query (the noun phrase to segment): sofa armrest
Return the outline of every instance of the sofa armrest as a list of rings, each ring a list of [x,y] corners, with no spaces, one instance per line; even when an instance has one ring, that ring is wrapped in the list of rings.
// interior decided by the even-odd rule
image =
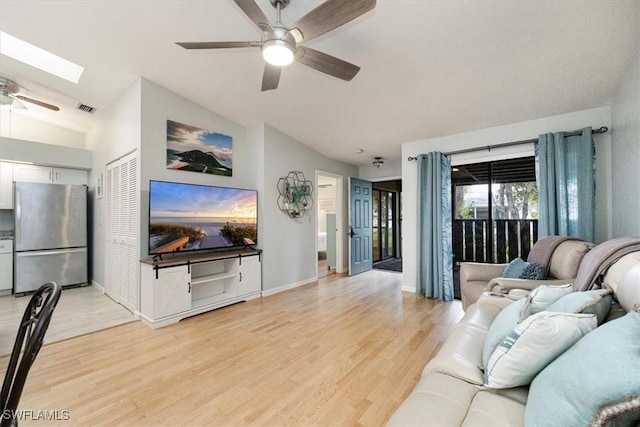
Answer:
[[[513,289],[520,289],[531,290],[541,285],[554,285],[573,284],[576,278],[566,279],[540,280],[514,279],[498,277],[499,278],[493,278],[489,281],[485,290],[487,291],[494,292],[509,293],[507,292]]]
[[[493,278],[501,276],[508,264],[493,264],[469,262],[462,262],[460,265],[460,276],[461,282],[478,281],[482,281],[487,282]]]

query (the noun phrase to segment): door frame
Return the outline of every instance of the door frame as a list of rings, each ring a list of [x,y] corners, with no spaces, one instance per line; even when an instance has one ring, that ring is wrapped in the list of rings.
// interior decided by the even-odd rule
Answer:
[[[336,273],[344,273],[347,269],[344,262],[344,241],[346,234],[344,226],[344,176],[316,169],[315,174],[315,180],[316,190],[318,187],[318,180],[320,176],[335,179],[336,185],[335,203],[336,219]],[[318,209],[313,209],[315,221],[315,233],[316,233],[314,257],[317,257],[314,261],[316,266],[316,281],[318,277],[318,264],[317,260],[318,246],[317,238],[318,226]],[[316,195],[316,203],[319,202]]]

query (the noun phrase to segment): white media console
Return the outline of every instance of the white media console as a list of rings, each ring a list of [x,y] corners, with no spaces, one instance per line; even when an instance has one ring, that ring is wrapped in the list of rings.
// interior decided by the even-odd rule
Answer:
[[[239,302],[261,297],[261,250],[245,249],[241,250],[167,259],[158,261],[141,261],[141,317],[143,322],[154,328],[165,326],[197,314]]]

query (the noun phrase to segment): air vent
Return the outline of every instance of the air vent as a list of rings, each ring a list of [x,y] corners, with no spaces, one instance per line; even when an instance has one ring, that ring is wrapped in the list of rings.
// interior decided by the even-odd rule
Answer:
[[[77,109],[92,114],[96,111],[96,108],[86,105],[82,103],[80,103],[77,105]]]

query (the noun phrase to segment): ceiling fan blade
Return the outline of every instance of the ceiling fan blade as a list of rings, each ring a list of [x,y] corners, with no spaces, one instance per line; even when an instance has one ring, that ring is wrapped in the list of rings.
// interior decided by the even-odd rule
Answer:
[[[265,67],[263,75],[262,88],[262,92],[270,90],[277,89],[279,82],[281,71],[281,67],[270,65],[272,64],[265,63]]]
[[[343,25],[371,10],[376,6],[376,0],[327,0],[319,6],[297,21],[292,27],[302,33],[302,40],[307,41],[317,37]],[[299,43],[301,40],[295,40]]]
[[[58,111],[61,110],[57,106],[50,104],[31,98],[26,97],[22,95],[15,95],[15,98],[19,99],[19,100],[34,104],[54,111]]]
[[[7,90],[8,88],[9,93],[14,93],[14,94],[22,91],[26,91],[26,89],[22,87],[13,81],[7,80],[6,85]]]
[[[257,47],[260,47],[261,43],[256,41],[248,41],[244,42],[177,42],[176,44],[186,49],[209,49],[232,48]]]
[[[296,53],[295,58],[297,61],[311,68],[337,78],[348,81],[352,80],[359,71],[360,67],[327,54],[307,47],[299,47]]]
[[[260,8],[255,2],[254,0],[233,0],[251,20],[263,31],[274,31],[268,19]]]
[[[18,100],[16,96],[12,94],[8,94],[8,96],[11,100],[11,104],[10,105],[18,109],[25,110],[28,108],[19,100]]]

